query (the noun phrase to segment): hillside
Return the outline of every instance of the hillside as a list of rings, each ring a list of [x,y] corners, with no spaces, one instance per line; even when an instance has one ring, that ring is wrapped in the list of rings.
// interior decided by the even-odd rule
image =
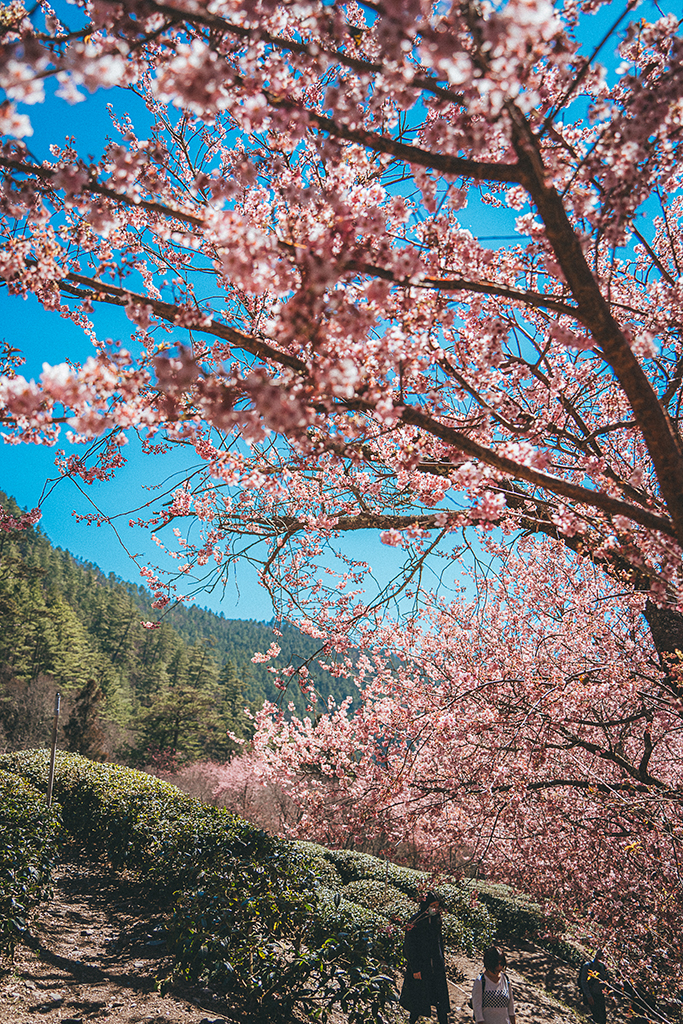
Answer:
[[[158,619],[148,590],[102,573],[94,563],[83,562],[51,544],[39,528],[0,534],[0,748],[10,749],[47,741],[55,689],[65,694],[65,714],[73,718],[71,734],[65,736],[66,745],[90,756],[116,756],[132,763],[226,757],[235,746],[225,733],[247,737],[251,726],[243,706],[256,710],[266,698],[275,701],[282,698],[269,669],[310,662],[312,678],[321,701],[333,694],[338,700],[355,691],[349,679],[336,679],[317,665],[318,643],[286,623],[274,637],[272,623],[226,619],[203,608],[179,606],[166,611],[157,630],[143,629],[141,622]],[[282,653],[266,665],[252,662],[254,652],[265,652],[276,639]],[[302,712],[306,702],[295,683],[283,699]],[[16,504],[0,492],[0,503],[16,514]]]
[[[533,944],[548,927],[541,908],[505,887],[488,887],[486,902],[470,883],[429,875],[350,850],[330,850],[313,843],[283,841],[226,812],[187,797],[173,787],[142,773],[61,753],[55,775],[56,806],[47,810],[44,797],[49,759],[47,750],[0,757],[0,813],[14,839],[4,851],[8,881],[0,890],[0,909],[12,901],[14,920],[0,919],[0,952],[9,956],[0,969],[0,992],[12,1024],[23,1024],[37,1016],[74,1023],[104,1011],[111,1024],[134,1024],[143,1020],[259,1024],[316,1020],[338,1024],[398,1024],[406,1018],[396,1007],[396,985],[402,975],[404,926],[415,912],[418,896],[435,883],[441,900],[451,1004],[456,1013],[465,1012],[472,979],[479,970],[481,950],[494,940],[508,948],[519,1022],[557,1024],[575,1019],[576,967]],[[57,886],[51,899],[51,874]]]
[[[173,965],[164,940],[165,918],[145,897],[144,888],[98,864],[61,864],[56,872],[54,898],[35,912],[30,938],[15,951],[13,966],[0,964],[0,999],[4,1012],[3,1024],[29,1024],[37,1019],[53,1024],[91,1020],[105,1013],[107,1024],[179,1024],[244,1024],[242,1014],[225,1003],[220,994],[200,984],[166,983]],[[514,988],[518,1024],[581,1024],[576,989],[576,968],[528,942],[514,940],[506,946],[512,969],[508,972]],[[472,1021],[467,1004],[473,979],[481,970],[480,955],[449,957],[449,994],[455,1020]],[[387,1012],[385,1018],[397,1024],[407,1024],[408,1014]],[[329,1024],[347,1024],[348,1017],[333,1011]],[[293,1015],[292,1024],[303,1019]]]

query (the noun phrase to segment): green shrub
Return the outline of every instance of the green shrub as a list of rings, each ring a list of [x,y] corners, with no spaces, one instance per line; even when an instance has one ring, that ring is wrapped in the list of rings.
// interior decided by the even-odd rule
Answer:
[[[54,863],[57,843],[60,831],[59,808],[55,806],[48,810],[44,796],[22,778],[0,769],[0,951],[12,953],[17,938],[27,931],[30,911],[49,893],[51,869]]]
[[[268,1008],[275,1017],[288,1015],[292,1008],[286,1001],[292,996],[285,984],[270,986],[269,979],[285,965],[279,944],[286,939],[300,946],[315,904],[312,875],[308,869],[289,855],[283,844],[273,841],[271,849],[262,851],[258,858],[243,860],[235,858],[203,876],[195,886],[178,893],[169,930],[169,948],[176,956],[177,972],[187,980],[239,992],[251,1011],[256,1003]],[[301,893],[312,893],[312,902],[307,902]]]
[[[416,902],[394,887],[373,879],[360,879],[348,884],[343,891],[345,897],[367,907],[396,925],[403,936],[405,925],[417,910]],[[402,937],[401,946],[396,948],[402,957]]]
[[[383,915],[388,917],[386,909],[388,905],[403,900],[409,916],[416,911],[415,903],[407,898],[400,890],[372,878],[364,878],[352,882],[344,887],[343,893],[346,898],[359,903]]]
[[[424,893],[429,884],[430,876],[426,873],[413,869],[389,863],[386,875],[389,882],[414,900],[419,899]],[[380,862],[382,868],[386,873],[386,862]],[[374,877],[384,878],[383,874]]]
[[[400,897],[383,907],[382,911],[391,921],[405,925],[415,913],[417,909],[417,904],[403,893]]]
[[[418,898],[429,884],[430,874],[393,864],[371,855],[350,850],[326,850],[328,858],[335,866],[345,884],[361,879],[375,879],[383,882],[387,880],[393,886],[414,899]]]
[[[318,892],[317,920],[314,925],[313,934],[316,942],[322,942],[327,934],[343,935],[356,934],[363,941],[374,956],[381,960],[394,963],[401,958],[404,933],[403,926],[391,923],[385,915],[343,895],[337,907],[335,900],[340,894],[321,886]]]
[[[510,937],[533,938],[548,930],[556,930],[563,927],[562,921],[557,917],[546,914],[541,906],[532,901],[527,897],[504,884],[476,881],[466,885],[465,889],[477,894],[479,900],[489,908],[496,923],[495,937],[504,940]]]
[[[328,850],[320,845],[311,842],[301,841],[296,841],[292,844],[306,860],[318,881],[329,888],[339,889],[343,887],[342,878],[333,863],[327,858]]]
[[[405,934],[405,925],[417,910],[416,904],[397,890],[389,890],[391,900],[385,901],[382,896],[383,885],[374,880],[367,879],[354,881],[345,887],[339,907],[334,906],[334,891],[322,889],[319,894],[319,911],[323,930],[365,930],[370,938],[375,955],[397,967],[403,963],[403,945]],[[465,951],[471,954],[476,946],[473,928],[454,915],[445,913],[443,917],[443,929],[444,939],[449,949],[455,952]]]
[[[567,939],[554,937],[546,938],[541,937],[536,940],[539,945],[553,953],[557,957],[577,967],[579,967],[592,958],[592,954],[588,949],[573,941]]]
[[[471,955],[475,949],[483,949],[492,944],[496,931],[496,921],[485,905],[478,899],[477,894],[461,885],[445,883],[437,885],[436,890],[445,908],[449,913],[444,915],[444,922],[452,916],[461,921],[465,929],[462,934],[462,947]]]
[[[486,909],[463,897],[456,886],[439,886],[436,890],[444,901],[444,905],[449,911],[455,903],[455,913],[443,912],[443,930],[444,940],[449,949],[454,952],[464,951],[470,955],[477,949],[490,944],[493,934],[493,923]],[[348,884],[343,891],[344,897],[372,910],[376,914],[391,920],[397,927],[391,931],[391,949],[395,957],[402,957],[402,948],[405,925],[418,909],[416,903],[398,889],[374,879],[359,879]],[[456,901],[452,893],[445,893],[448,890],[458,891],[460,898]],[[450,902],[445,895],[451,895]],[[343,911],[345,902],[339,908]]]
[[[314,886],[314,877],[302,858],[292,858],[281,844],[258,862],[237,863],[208,875],[201,885],[178,895],[169,934],[169,947],[175,956],[178,973],[187,981],[204,984],[238,995],[244,1019],[267,1021],[288,1019],[295,1005],[312,1019],[327,1020],[334,1007],[340,1007],[356,1023],[380,1020],[381,1009],[394,998],[393,978],[385,972],[381,959],[386,951],[386,921],[345,899],[338,911],[334,904],[334,891]],[[310,903],[301,896],[303,891],[311,894]]]
[[[444,912],[443,917],[443,936],[445,949],[452,953],[464,953],[472,957],[477,947],[474,938],[474,934],[471,928],[456,916]]]

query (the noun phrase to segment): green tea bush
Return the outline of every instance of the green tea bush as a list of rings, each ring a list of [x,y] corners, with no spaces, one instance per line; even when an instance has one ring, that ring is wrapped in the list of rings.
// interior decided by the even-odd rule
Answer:
[[[457,884],[438,884],[435,889],[449,914],[444,916],[444,920],[451,916],[462,922],[464,929],[462,935],[463,945],[470,956],[475,949],[483,949],[491,945],[496,934],[496,921],[486,906],[478,899],[477,894]]]
[[[27,931],[30,911],[49,893],[51,869],[54,863],[60,830],[59,808],[55,806],[48,810],[44,795],[23,779],[6,771],[0,770],[0,951],[12,953],[17,938]]]
[[[458,886],[439,886],[436,890],[444,901],[443,928],[444,940],[451,951],[472,954],[474,950],[490,944],[494,931],[493,923],[486,909],[480,905],[472,905],[470,900],[462,898],[456,901],[451,893],[450,905],[443,890],[457,890]],[[392,921],[398,927],[392,931],[391,947],[396,958],[402,956],[402,945],[405,925],[418,909],[418,904],[396,888],[374,879],[359,879],[348,884],[343,891],[344,897],[370,909],[375,913]],[[345,903],[341,903],[340,910],[344,911]],[[448,912],[453,904],[455,913]]]
[[[202,804],[199,800],[182,794],[176,787],[139,771],[115,765],[93,762],[79,755],[59,752],[56,759],[54,795],[62,803],[64,828],[87,856],[107,859],[116,870],[127,868],[141,872],[152,883],[177,887],[226,856],[258,850],[266,840],[265,833],[225,810]],[[38,750],[0,756],[0,766],[22,775],[38,788],[47,788],[49,752]]]
[[[391,918],[407,921],[417,910],[416,901],[430,883],[430,876],[426,873],[394,865],[375,857],[355,851],[341,850],[326,852],[347,884],[343,890],[351,899]],[[477,900],[477,894],[455,883],[435,884],[435,890],[443,901],[446,912],[443,919],[444,936],[451,949],[464,951],[471,955],[477,949],[482,949],[491,944],[496,933],[496,921],[485,905]]]
[[[390,883],[416,901],[424,892],[429,883],[430,876],[424,872],[390,863],[386,875]],[[380,862],[381,870],[386,872],[386,862]],[[375,876],[383,879],[385,875],[381,874]],[[379,866],[374,870],[380,870]]]
[[[327,857],[335,866],[345,884],[361,879],[372,878],[383,882],[386,880],[392,885],[416,900],[429,884],[430,874],[393,864],[371,855],[350,850],[326,850]]]
[[[559,917],[549,916],[542,907],[508,886],[503,884],[478,881],[467,885],[466,889],[476,894],[479,900],[488,907],[496,923],[495,937],[503,940],[510,937],[527,938],[535,938],[544,932],[563,928],[563,923]]]
[[[316,941],[321,942],[327,934],[345,935],[354,934],[360,936],[374,955],[380,960],[394,963],[401,958],[404,933],[403,927],[391,923],[385,915],[343,895],[337,907],[334,899],[341,894],[321,886],[318,892],[318,913],[314,931]]]
[[[399,966],[403,958],[403,943],[406,922],[417,912],[417,903],[390,885],[385,891],[384,884],[372,879],[359,879],[345,886],[340,906],[336,909],[333,902],[334,890],[324,890],[320,902],[326,927],[364,927],[373,929],[373,941],[378,955]],[[485,907],[468,908],[467,918],[447,912],[443,913],[443,934],[446,945],[453,952],[464,952],[469,955],[491,943],[495,925]]]
[[[382,913],[386,915],[389,920],[405,925],[416,912],[417,908],[417,904],[407,896],[402,895],[382,908]]]
[[[303,857],[297,862],[281,844],[258,862],[236,862],[208,875],[200,885],[178,895],[169,932],[169,947],[176,959],[177,971],[186,981],[205,984],[238,996],[244,1018],[266,1022],[288,1019],[295,1005],[312,1019],[326,1021],[335,1007],[343,1009],[355,1024],[381,1020],[381,1010],[394,999],[393,977],[385,971],[382,959],[387,951],[387,921],[345,899],[338,911],[334,902],[335,891],[314,886],[314,878]],[[310,902],[301,897],[301,892],[310,893]]]
[[[444,912],[442,920],[443,935],[445,948],[452,953],[465,953],[471,957],[477,948],[472,929],[457,917]]]
[[[559,958],[573,965],[578,968],[593,957],[590,950],[576,942],[563,938],[550,937],[546,938],[537,939],[538,944],[551,952]]]
[[[311,868],[319,883],[334,889],[341,889],[343,885],[342,878],[335,866],[327,856],[329,852],[326,848],[312,842],[296,841],[292,844],[302,855]]]
[[[371,878],[355,880],[344,887],[343,894],[348,899],[361,904],[373,910],[386,916],[386,907],[390,904],[404,899],[408,917],[412,915],[416,909],[415,903],[407,898],[400,890]]]
[[[579,966],[586,960],[587,952],[580,945],[563,937],[568,924],[560,913],[546,910],[527,896],[502,883],[478,881],[467,884],[467,889],[489,908],[496,923],[495,937],[504,940],[508,937],[532,938],[535,942],[570,963]]]
[[[349,850],[328,851],[318,846],[319,855],[332,862],[345,884],[343,891],[348,898],[396,922],[407,922],[417,909],[417,900],[431,884],[431,876],[426,873],[392,864],[371,855]],[[463,951],[469,955],[491,944],[496,934],[496,921],[494,915],[477,897],[477,892],[455,883],[435,884],[435,890],[443,901],[446,912],[443,917],[444,938],[452,951]],[[402,940],[400,945],[394,944],[395,955],[401,956]]]
[[[197,884],[178,893],[168,933],[169,950],[175,954],[178,974],[188,980],[239,993],[247,1003],[247,1011],[260,1007],[276,1015],[287,1016],[293,1007],[287,1003],[293,994],[283,980],[282,941],[287,940],[300,948],[315,902],[311,872],[290,856],[283,844],[272,841],[271,847],[255,859],[232,858],[199,879]],[[312,893],[312,903],[301,897],[302,892]]]
[[[493,942],[494,938],[538,936],[543,932],[561,927],[559,919],[550,919],[541,907],[506,885],[478,881],[462,883],[441,883],[433,885],[449,913],[443,916],[445,934],[451,933],[450,942],[462,943],[462,948],[471,953],[475,949],[482,949]],[[389,885],[415,900],[432,884],[430,874],[392,864],[371,855],[351,850],[324,850],[324,856],[334,865],[347,889],[355,883],[372,879]],[[357,889],[355,898],[362,903],[366,903]],[[463,927],[449,921],[449,917],[459,920]]]

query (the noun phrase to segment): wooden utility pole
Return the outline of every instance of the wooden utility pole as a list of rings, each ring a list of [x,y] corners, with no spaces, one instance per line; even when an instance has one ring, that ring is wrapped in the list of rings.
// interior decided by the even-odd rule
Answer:
[[[57,692],[55,698],[55,708],[51,752],[50,766],[49,775],[47,797],[47,802],[48,808],[51,807],[52,799],[55,767],[58,725],[60,706],[60,693]]]

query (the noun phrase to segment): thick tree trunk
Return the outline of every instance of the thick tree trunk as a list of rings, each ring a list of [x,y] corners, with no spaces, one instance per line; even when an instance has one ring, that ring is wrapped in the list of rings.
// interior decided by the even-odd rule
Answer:
[[[677,694],[681,692],[681,684],[670,677],[669,670],[673,660],[679,661],[683,659],[683,614],[671,608],[660,608],[648,599],[643,612],[645,618],[648,623],[652,637],[662,665],[667,671],[667,680]]]

